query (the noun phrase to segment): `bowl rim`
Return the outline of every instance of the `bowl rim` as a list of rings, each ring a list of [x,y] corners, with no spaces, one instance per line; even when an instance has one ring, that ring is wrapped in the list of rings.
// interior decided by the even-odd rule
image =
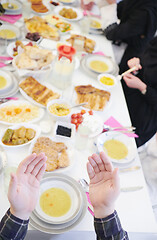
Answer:
[[[69,117],[71,113],[71,109],[69,113],[70,114],[68,114],[64,116],[59,116],[54,114],[49,111],[49,108],[52,104],[57,103],[64,103],[70,106],[71,108],[71,105],[69,101],[65,99],[61,98],[59,99],[53,99],[49,101],[48,102],[46,108],[48,113],[52,116],[56,118],[60,118],[60,119]]]
[[[98,75],[97,78],[98,81],[100,85],[104,87],[105,88],[109,88],[107,89],[115,87],[117,84],[117,78],[113,75],[109,73],[102,73]],[[100,82],[100,78],[104,76],[109,77],[113,79],[114,80],[114,84],[112,85],[106,85]]]

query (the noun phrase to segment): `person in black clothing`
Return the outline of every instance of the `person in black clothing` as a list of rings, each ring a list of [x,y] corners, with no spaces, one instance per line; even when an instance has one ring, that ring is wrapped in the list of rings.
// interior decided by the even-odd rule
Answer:
[[[133,57],[139,57],[146,47],[150,40],[152,40],[157,29],[157,0],[123,0],[117,4],[114,11],[116,11],[117,6],[117,16],[120,21],[119,25],[116,20],[115,22],[114,12],[111,10],[111,19],[114,19],[112,22],[110,21],[108,26],[105,26],[104,33],[107,39],[112,41],[117,45],[123,42],[127,43],[127,46],[119,66],[120,68],[120,73],[124,72],[127,68],[127,61]],[[107,7],[101,7],[101,13],[102,19],[105,18],[106,13],[105,8]],[[115,5],[116,0],[105,0],[111,5]]]
[[[136,140],[138,147],[142,145],[148,141],[157,131],[157,37],[155,37],[150,43],[140,58],[134,58],[128,61],[129,68],[134,67],[132,66],[137,66],[137,70],[140,71],[135,75],[130,73],[124,76],[122,83],[126,100],[128,107],[132,123],[136,128],[136,133],[140,136]],[[157,142],[156,144],[156,152],[157,150]]]

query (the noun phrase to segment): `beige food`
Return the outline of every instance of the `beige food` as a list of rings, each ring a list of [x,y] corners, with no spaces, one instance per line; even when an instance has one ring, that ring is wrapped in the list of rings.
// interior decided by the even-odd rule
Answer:
[[[40,111],[39,113],[39,108],[30,104],[18,104],[20,105],[11,104],[11,105],[3,107],[0,108],[0,121],[8,122],[9,123],[15,123],[28,122],[33,120],[34,119],[39,117]]]
[[[35,137],[36,133],[36,131],[30,128],[26,128],[23,126],[18,129],[12,130],[14,129],[7,129],[2,138],[2,142],[6,145],[11,145],[9,146],[17,145],[21,145],[30,141]]]
[[[62,8],[59,12],[59,13],[62,17],[70,19],[74,19],[77,18],[77,14],[76,11],[75,11],[71,8]]]
[[[16,38],[16,34],[13,30],[7,29],[3,29],[1,30],[0,31],[0,38],[7,39],[12,39]]]
[[[58,116],[65,116],[69,114],[70,113],[70,109],[68,105],[66,104],[61,104],[56,103],[52,104],[49,108],[50,113],[51,113]]]
[[[80,85],[75,87],[75,90],[77,94],[77,98],[76,103],[78,104],[86,102],[89,104],[85,105],[85,107],[86,107],[93,110],[99,111],[103,111],[104,108],[108,102],[110,98],[110,93],[108,91],[102,90],[96,88],[91,85]]]
[[[68,193],[62,189],[60,188],[51,188],[43,192],[40,198],[40,206],[43,211],[43,212],[52,217],[60,217],[66,214],[69,210],[71,206],[71,199]]]
[[[29,19],[25,19],[25,23],[27,28],[29,32],[33,33],[37,32],[44,38],[46,38],[58,41],[60,38],[58,31],[56,28],[48,25],[47,21],[37,16],[35,16]]]
[[[73,34],[70,38],[65,41],[67,41],[78,51],[85,51],[89,53],[92,53],[94,51],[96,43],[94,40],[87,38],[84,36]]]
[[[91,69],[97,72],[102,73],[108,71],[109,67],[108,66],[105,62],[98,60],[94,60],[92,61],[91,61],[89,65]]]
[[[35,45],[33,46],[23,46],[23,50],[25,50],[20,54],[18,54],[18,55],[15,62],[17,67],[20,69],[34,70],[38,70],[49,65],[52,61],[54,57],[53,58],[52,52],[46,49],[42,49]]]
[[[2,76],[0,76],[0,89],[6,88],[5,87],[7,84],[7,80]]]
[[[117,160],[121,160],[126,158],[128,154],[128,149],[126,145],[120,141],[119,141],[115,139],[111,139],[111,140],[106,141],[103,146],[104,151],[107,151],[108,156],[112,158]]]
[[[95,20],[92,19],[90,23],[90,27],[97,29],[101,28],[101,23],[99,21]]]
[[[114,81],[113,79],[109,77],[104,76],[100,78],[100,82],[105,85],[109,86],[113,86],[115,82]]]
[[[39,137],[33,147],[32,153],[34,153],[34,152],[38,154],[41,152],[44,152],[47,157],[47,161],[46,162],[47,166],[46,167],[46,171],[53,171],[56,169],[69,166],[69,159],[66,149],[67,151],[67,147],[64,143],[60,142],[55,142],[50,139],[51,138],[45,137]]]
[[[20,88],[29,96],[38,103],[39,103],[45,106],[47,105],[47,102],[53,99],[57,99],[61,96],[57,93],[56,93],[49,89],[45,86],[41,84],[35,79],[33,77],[29,77],[27,78],[19,84]]]

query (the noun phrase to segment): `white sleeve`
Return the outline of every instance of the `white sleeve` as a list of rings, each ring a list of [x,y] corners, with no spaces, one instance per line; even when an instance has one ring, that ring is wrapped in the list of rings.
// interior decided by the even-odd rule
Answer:
[[[104,29],[108,27],[110,25],[114,23],[117,23],[118,20],[117,15],[117,4],[112,4],[105,6],[100,9],[101,16],[102,20],[102,29]]]

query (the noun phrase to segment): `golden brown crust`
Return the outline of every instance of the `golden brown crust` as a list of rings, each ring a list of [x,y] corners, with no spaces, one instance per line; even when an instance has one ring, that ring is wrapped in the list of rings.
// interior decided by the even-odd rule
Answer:
[[[84,106],[86,107],[93,110],[99,111],[103,111],[103,110],[110,98],[110,93],[108,91],[102,90],[96,88],[91,85],[82,85],[75,87],[75,90],[77,94],[77,98],[76,103],[78,104],[86,102],[89,103]]]
[[[69,41],[67,42],[71,43],[72,46],[76,48],[76,50],[87,51],[85,52],[92,53],[94,51],[96,43],[94,40],[87,38],[86,37],[81,35],[73,34],[70,38],[65,41]],[[79,46],[78,43],[78,39],[79,41]]]
[[[41,84],[35,79],[33,77],[29,77],[27,78],[19,84],[20,88],[29,96],[34,100],[39,103],[45,106],[46,106],[48,101],[52,99],[57,99],[61,96],[57,93],[56,93],[49,89],[45,86]]]

